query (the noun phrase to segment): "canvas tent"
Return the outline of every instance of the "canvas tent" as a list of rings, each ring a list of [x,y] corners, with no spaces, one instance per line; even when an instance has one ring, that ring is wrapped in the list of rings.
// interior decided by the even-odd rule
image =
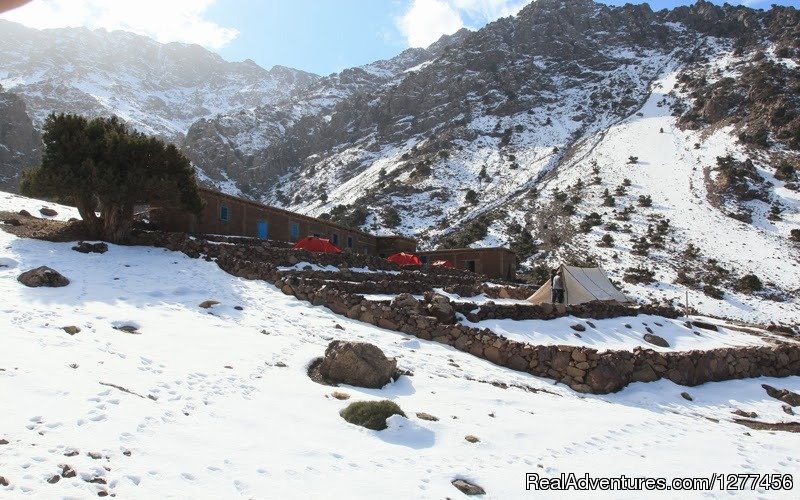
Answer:
[[[404,266],[421,266],[421,261],[418,256],[408,253],[404,252],[400,252],[392,255],[387,258],[388,261],[393,262],[399,265]]]
[[[632,300],[618,290],[610,281],[604,270],[600,268],[584,268],[561,265],[560,269],[565,288],[564,305],[573,305],[596,300],[607,301],[630,302]],[[535,304],[546,302],[551,302],[551,280],[550,279],[526,300]]]

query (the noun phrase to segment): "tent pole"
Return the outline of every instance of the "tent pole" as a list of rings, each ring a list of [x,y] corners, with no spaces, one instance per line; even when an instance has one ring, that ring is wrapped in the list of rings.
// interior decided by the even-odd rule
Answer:
[[[685,297],[685,313],[688,320],[689,318],[689,303],[688,288],[685,292],[686,296]]]

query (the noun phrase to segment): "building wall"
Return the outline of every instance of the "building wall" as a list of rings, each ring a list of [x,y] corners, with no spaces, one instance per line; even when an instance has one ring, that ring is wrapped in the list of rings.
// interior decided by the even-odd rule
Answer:
[[[206,206],[198,217],[181,211],[159,208],[151,209],[151,221],[157,226],[165,230],[191,233],[259,237],[259,222],[265,221],[267,225],[267,239],[283,241],[296,241],[307,236],[316,236],[333,240],[335,244],[344,250],[348,250],[376,255],[378,237],[333,223],[275,208],[205,189],[201,189],[200,194]],[[222,218],[223,206],[227,215],[227,221]],[[297,229],[295,234],[291,231],[294,224]]]
[[[385,258],[391,255],[402,252],[411,253],[416,253],[417,249],[417,243],[415,239],[401,236],[384,236],[380,237],[377,237],[377,254]]]
[[[424,252],[416,252],[416,239],[399,236],[376,236],[326,221],[276,208],[206,189],[201,189],[200,194],[206,206],[198,217],[179,210],[156,208],[151,208],[150,219],[153,224],[164,230],[200,234],[215,234],[237,236],[259,237],[259,221],[267,221],[267,239],[293,242],[308,236],[315,236],[331,239],[340,248],[366,254],[387,256],[400,252],[416,253],[425,261],[429,264],[436,260],[445,259],[452,261],[456,268],[469,270],[492,277],[511,279],[515,277],[516,265],[516,255],[506,248],[491,248],[440,250]],[[228,216],[226,221],[221,217],[222,207],[226,208]],[[296,234],[291,233],[294,224],[297,228]],[[348,238],[352,238],[352,246],[348,246]]]
[[[464,269],[488,276],[506,279],[514,279],[516,270],[516,257],[515,253],[505,248],[467,248],[465,249],[456,249],[418,252],[419,257],[427,264],[431,264],[437,260],[450,260],[457,269]]]

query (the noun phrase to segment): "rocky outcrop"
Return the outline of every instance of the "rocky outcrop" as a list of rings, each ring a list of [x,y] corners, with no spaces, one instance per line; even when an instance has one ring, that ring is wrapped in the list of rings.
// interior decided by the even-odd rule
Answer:
[[[39,133],[34,127],[31,118],[28,114],[24,100],[14,93],[6,92],[0,86],[0,190],[16,191],[22,170],[38,163],[40,137]]]

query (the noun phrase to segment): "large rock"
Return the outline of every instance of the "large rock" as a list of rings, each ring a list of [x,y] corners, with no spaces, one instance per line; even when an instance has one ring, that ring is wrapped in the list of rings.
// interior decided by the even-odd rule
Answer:
[[[453,486],[460,490],[464,494],[469,496],[478,495],[484,495],[485,491],[482,487],[476,484],[470,482],[463,479],[457,479],[452,481]]]
[[[409,310],[415,313],[422,313],[422,306],[418,300],[408,293],[402,293],[398,295],[391,301],[390,306],[394,309],[405,310]]]
[[[620,372],[610,365],[601,365],[588,372],[584,382],[591,387],[593,393],[608,393],[617,391],[621,389],[625,386],[625,381]]]
[[[666,348],[670,347],[669,343],[662,337],[654,334],[647,333],[643,337],[644,340],[649,343],[661,347]]]
[[[454,324],[456,319],[454,309],[451,304],[449,298],[439,294],[435,294],[430,300],[430,302],[427,307],[428,313],[442,323],[449,324]]]
[[[777,389],[767,384],[762,384],[762,386],[770,397],[777,399],[786,403],[793,407],[800,406],[800,395],[797,394],[786,389]]]
[[[397,361],[393,358],[387,358],[379,348],[369,343],[340,341],[332,341],[326,350],[325,355],[318,368],[320,376],[326,381],[370,388],[381,388],[392,380],[397,372]]]
[[[60,287],[67,286],[70,282],[68,279],[56,271],[46,266],[42,266],[22,273],[18,278],[19,282],[29,287]]]

